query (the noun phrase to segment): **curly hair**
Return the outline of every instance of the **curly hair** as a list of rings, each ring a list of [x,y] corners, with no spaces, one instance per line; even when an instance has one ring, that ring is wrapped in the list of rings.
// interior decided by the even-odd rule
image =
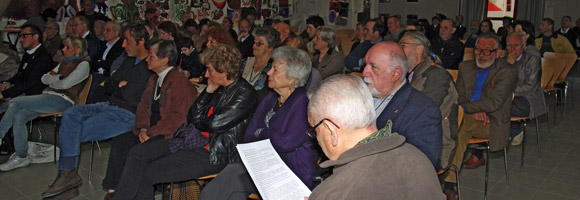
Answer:
[[[200,56],[202,64],[207,65],[209,62],[215,70],[220,73],[227,73],[227,80],[232,80],[236,78],[241,72],[241,54],[237,48],[238,47],[218,43],[214,46],[208,49],[204,50]]]
[[[236,47],[236,44],[231,35],[229,32],[222,27],[220,26],[212,26],[208,31],[206,34],[209,40],[209,38],[211,38],[217,41],[217,43],[223,44],[231,46]]]

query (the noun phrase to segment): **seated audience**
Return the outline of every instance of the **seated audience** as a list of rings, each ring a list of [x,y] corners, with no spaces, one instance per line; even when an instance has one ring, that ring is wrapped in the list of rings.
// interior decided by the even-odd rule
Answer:
[[[267,86],[273,90],[268,94],[258,107],[245,133],[244,142],[247,143],[269,139],[281,158],[298,177],[310,188],[314,187],[313,179],[317,168],[318,153],[315,147],[315,143],[305,133],[309,126],[307,119],[307,109],[308,103],[307,90],[303,87],[307,82],[311,67],[310,58],[306,52],[292,47],[283,46],[276,49],[272,52],[273,66],[268,73],[270,81]],[[200,199],[235,199],[246,200],[249,194],[258,192],[243,163],[234,163],[222,170],[203,190]]]
[[[99,12],[95,12],[95,0],[88,0],[84,1],[82,6],[84,10],[79,12],[75,15],[79,16],[83,16],[87,18],[85,19],[88,19],[88,27],[89,31],[94,29],[94,25],[97,20],[107,21],[111,21],[112,20],[105,15]]]
[[[377,127],[384,127],[389,120],[393,122],[392,130],[405,137],[407,142],[413,145],[423,152],[429,159],[433,167],[432,170],[436,169],[438,165],[442,142],[442,137],[441,112],[435,103],[410,85],[405,78],[409,69],[406,57],[404,51],[397,43],[389,42],[380,42],[373,46],[365,56],[366,64],[365,70],[363,71],[364,81],[370,89],[374,98],[374,106],[376,113],[376,123]]]
[[[526,36],[521,32],[514,32],[507,37],[507,62],[514,65],[519,71],[518,78],[512,103],[511,112],[511,117],[529,117],[532,119],[548,112],[543,91],[541,85],[541,59],[539,55],[534,55],[526,52]],[[515,128],[512,122],[512,130],[510,134],[512,140],[511,145],[520,145],[523,139],[523,131],[518,123]]]
[[[17,52],[11,49],[10,50],[10,45],[7,43],[1,43],[0,46],[0,82],[5,82],[15,76],[18,72],[19,67],[20,63],[20,57],[19,57]]]
[[[368,50],[375,44],[383,40],[382,36],[381,36],[385,28],[383,24],[378,19],[374,19],[367,22],[364,29],[365,41],[360,43],[358,46],[345,57],[345,70],[349,72],[362,72],[365,66],[363,62],[363,59]]]
[[[362,21],[364,22],[358,22],[355,31],[356,36],[353,40],[354,43],[353,43],[349,52],[353,51],[359,44],[365,41],[364,29],[366,22]]]
[[[117,143],[118,139],[124,139],[120,137],[114,137],[132,130],[134,126],[137,107],[151,74],[144,59],[148,58],[148,52],[145,45],[149,37],[144,25],[132,25],[125,30],[123,45],[128,56],[118,70],[104,83],[106,94],[110,96],[109,101],[92,104],[75,106],[63,112],[60,131],[60,154],[58,172],[58,176],[49,189],[42,194],[43,198],[52,197],[69,190],[74,194],[76,189],[70,190],[72,188],[77,188],[82,182],[78,172],[78,163],[80,152],[80,142],[113,138],[113,143]],[[111,148],[108,162],[109,166],[102,186],[106,189],[114,189],[116,185],[123,166],[127,149]]]
[[[148,33],[149,37],[149,41],[154,41],[159,39],[159,29],[153,24],[149,22],[143,22],[142,25],[144,26]]]
[[[512,22],[512,18],[507,16],[506,16],[502,18],[502,27],[499,27],[497,31],[497,34],[500,39],[506,37],[509,33],[509,29],[511,26]]]
[[[111,149],[121,149],[125,150],[115,161],[116,164],[125,163],[127,155],[135,145],[140,146],[148,141],[165,140],[172,138],[177,129],[186,121],[187,111],[194,101],[197,96],[197,90],[174,66],[177,60],[177,53],[174,42],[167,40],[159,40],[149,46],[149,55],[146,60],[148,65],[148,69],[156,73],[150,78],[137,108],[135,124],[132,132],[128,132],[118,136],[113,142]],[[119,177],[106,177],[117,181],[117,185],[110,188],[107,194],[109,200],[115,194],[117,189],[123,191],[127,187],[137,187],[134,182],[124,182],[120,180],[127,180],[122,176],[142,176],[142,174],[134,173],[139,169],[130,163],[118,165],[109,165],[107,171],[111,171],[119,172],[114,174],[108,173]],[[152,153],[151,149],[141,149],[141,153]],[[145,171],[146,165],[137,165],[142,168],[141,171]],[[135,147],[135,149],[140,149],[140,147]]]
[[[91,88],[87,101],[87,103],[94,103],[106,101],[107,97],[106,97],[104,89],[100,84],[103,81],[109,78],[112,73],[111,66],[116,59],[119,58],[124,51],[122,45],[123,41],[120,37],[121,28],[120,24],[113,21],[110,21],[105,24],[103,34],[104,32],[104,42],[101,49],[99,53],[100,57],[97,62],[91,66],[93,77]]]
[[[103,41],[104,39],[104,29],[106,22],[102,20],[96,20],[94,24],[94,29],[92,29],[95,35],[99,40]]]
[[[431,46],[429,40],[420,31],[408,31],[403,36],[399,42],[405,53],[410,69],[408,73],[409,82],[412,87],[416,89],[429,98],[437,105],[438,105],[442,115],[442,129],[443,127],[442,147],[440,157],[441,166],[444,167],[448,165],[450,156],[455,146],[455,141],[452,136],[456,136],[457,132],[457,102],[458,94],[452,76],[443,68],[435,63],[440,63],[439,58],[435,55],[431,55]],[[445,31],[444,23],[442,23],[440,32]]]
[[[499,43],[499,39],[494,33],[488,32],[479,35],[476,41],[475,54],[475,60],[465,61],[460,64],[456,85],[459,94],[458,103],[464,110],[465,115],[459,130],[457,142],[455,151],[451,161],[455,166],[461,166],[468,169],[476,168],[485,164],[482,150],[475,150],[469,159],[463,164],[463,159],[469,138],[473,137],[482,138],[489,138],[490,151],[498,151],[504,149],[508,144],[510,121],[509,121],[512,101],[512,96],[518,80],[518,69],[509,64],[506,59],[500,58]],[[447,174],[444,193],[447,195],[447,199],[455,199],[457,193],[454,187],[457,179],[452,168]]]
[[[242,60],[246,60],[249,57],[253,57],[253,50],[252,50],[254,42],[254,37],[250,31],[251,27],[250,22],[246,19],[241,19],[238,23],[239,34],[238,35],[237,40],[238,44],[238,48],[240,51],[242,55]]]
[[[575,53],[575,52],[573,47],[566,37],[553,31],[554,21],[549,18],[543,18],[539,26],[539,30],[541,34],[538,38],[535,39],[535,47],[539,50],[542,57],[545,52],[566,53]]]
[[[199,52],[195,49],[193,41],[189,38],[182,38],[179,44],[181,51],[179,58],[176,64],[182,71],[186,78],[191,79],[198,79],[202,77],[206,69],[205,65],[202,65],[199,56]]]
[[[270,58],[271,52],[281,44],[280,35],[278,31],[273,28],[269,27],[265,27],[261,28],[256,28],[253,34],[254,38],[253,53],[254,57],[248,57],[245,62],[242,63],[242,75],[244,79],[254,86],[255,90],[260,90],[264,88],[267,84],[267,73],[271,67],[271,60]]]
[[[210,27],[206,34],[207,38],[207,42],[206,44],[207,48],[210,48],[215,45],[219,43],[219,44],[223,44],[235,47],[237,46],[236,43],[226,29],[225,29],[221,26],[214,26]]]
[[[0,85],[0,99],[5,98],[12,98],[24,95],[36,95],[42,93],[46,86],[41,80],[44,74],[50,71],[52,67],[52,60],[50,55],[42,45],[42,33],[40,29],[33,25],[24,25],[21,29],[18,40],[26,51],[22,58],[18,71],[15,75]],[[8,105],[6,102],[2,107],[6,109]]]
[[[287,24],[283,22],[281,22],[274,24],[273,27],[274,28],[280,33],[280,41],[283,42],[287,37],[291,35],[290,26]]]
[[[401,28],[400,18],[399,18],[395,16],[390,16],[387,21],[388,33],[384,38],[384,41],[389,41],[398,42],[399,38],[399,35],[403,30],[402,26]]]
[[[315,52],[313,40],[316,35],[316,32],[319,27],[325,25],[324,19],[321,17],[317,15],[310,15],[306,20],[307,30],[306,28],[307,37],[304,38],[307,43],[306,45],[308,50],[309,55],[313,55]]]
[[[187,125],[182,126],[178,132],[183,131],[183,137],[146,142],[132,148],[127,157],[127,163],[123,172],[123,176],[119,184],[118,191],[112,198],[121,200],[130,199],[154,199],[154,185],[160,183],[181,182],[217,173],[229,164],[239,162],[240,159],[235,146],[243,140],[245,130],[257,105],[256,97],[253,87],[239,76],[241,56],[237,48],[228,45],[218,44],[201,53],[202,63],[207,65],[207,71],[205,75],[208,79],[208,85],[196,100],[189,110],[187,118]]]
[[[531,22],[523,20],[518,20],[513,24],[514,28],[514,32],[520,32],[524,34],[526,39],[526,46],[524,50],[525,51],[529,54],[539,57],[541,57],[541,56],[538,50],[535,45],[535,38],[534,33],[535,31],[534,26]]]
[[[330,76],[335,74],[342,73],[344,69],[344,54],[336,50],[336,34],[334,30],[329,27],[323,26],[318,28],[314,41],[314,47],[317,51],[314,55],[312,65],[312,67],[317,69],[320,72],[322,80]]]
[[[51,58],[56,55],[57,52],[61,47],[62,40],[60,36],[59,31],[60,27],[59,24],[54,21],[50,20],[52,21],[47,21],[43,34],[43,44],[44,48],[48,51],[51,56]]]
[[[169,21],[164,21],[166,22],[162,22],[158,27],[159,33],[159,39],[168,40],[169,40],[173,41],[178,39],[178,32],[177,27],[173,22]]]
[[[463,37],[467,31],[467,29],[463,24],[463,19],[464,19],[462,15],[457,15],[455,19],[455,26],[456,30],[453,35],[462,41]]]
[[[199,27],[195,19],[187,19],[183,25],[183,26],[182,30],[187,34],[191,36],[197,35],[198,37],[200,31]]]
[[[454,26],[454,22],[450,19],[444,19],[441,23],[438,36],[430,41],[432,46],[433,53],[441,59],[442,65],[445,69],[456,69],[460,62],[463,61],[464,51],[464,46],[462,42],[457,38],[452,35],[457,30]]]
[[[89,26],[89,20],[83,16],[76,16],[72,19],[74,24],[74,25],[73,29],[75,34],[83,38],[87,41],[87,52],[91,59],[91,63],[95,63],[100,59],[99,50],[100,50],[102,41],[101,41],[90,31]]]
[[[578,34],[580,33],[574,31],[572,28],[571,23],[572,20],[570,16],[563,16],[561,20],[561,27],[556,33],[560,34],[566,37],[569,41],[575,50],[577,48],[576,39],[578,38]]]
[[[479,35],[485,33],[490,33],[488,32],[495,33],[495,30],[493,29],[493,25],[489,19],[484,19],[479,25],[478,31],[471,34],[467,39],[465,43],[465,48],[474,48],[476,44],[476,41]]]
[[[297,35],[292,35],[294,36],[289,36],[282,44],[282,46],[289,46],[308,52],[306,45],[303,40],[301,36]],[[315,68],[311,68],[311,71],[309,76],[308,81],[304,87],[308,90],[316,86],[320,83],[322,79],[319,71]]]
[[[0,165],[0,171],[8,171],[17,168],[29,166],[31,159],[27,156],[28,144],[27,145],[28,132],[26,126],[27,122],[36,118],[42,114],[49,113],[61,112],[77,103],[79,96],[78,96],[89,74],[90,69],[86,51],[86,41],[79,37],[66,38],[63,42],[64,44],[63,52],[65,57],[62,63],[61,63],[48,73],[44,74],[41,79],[42,83],[49,86],[41,94],[16,97],[10,100],[8,108],[0,121],[0,137],[3,138],[10,128],[13,128],[14,142],[16,152],[4,163]]]
[[[233,23],[231,19],[227,17],[226,16],[223,20],[222,25],[223,29],[228,31],[232,38],[236,38],[237,39],[238,37],[236,32],[233,28]]]
[[[429,159],[414,146],[405,142],[406,137],[390,130],[394,122],[388,121],[383,128],[377,129],[375,118],[376,114],[371,92],[359,78],[352,75],[336,75],[327,79],[318,87],[309,93],[308,120],[312,128],[307,131],[309,135],[316,138],[328,160],[319,165],[324,168],[333,167],[334,173],[312,191],[308,200],[328,199],[444,199],[435,171],[430,165]]]

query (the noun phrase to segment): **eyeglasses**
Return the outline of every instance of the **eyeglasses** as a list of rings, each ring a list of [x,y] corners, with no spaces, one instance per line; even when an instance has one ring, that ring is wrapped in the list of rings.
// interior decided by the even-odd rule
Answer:
[[[483,49],[477,48],[475,50],[475,54],[478,55],[483,52],[483,55],[488,56],[489,56],[494,52],[498,50],[499,49],[493,49],[491,50],[487,49]]]
[[[20,38],[26,38],[27,36],[31,36],[37,34],[35,33],[22,33],[17,36]]]
[[[260,47],[268,43],[260,41],[255,40],[254,43],[257,47]]]
[[[329,119],[327,118],[325,118],[323,119],[315,125],[312,127],[308,129],[306,133],[307,133],[309,137],[314,138],[316,138],[317,132],[316,133],[316,128],[321,125],[324,120],[326,120],[330,122],[332,124],[339,129],[341,128]]]
[[[409,43],[403,42],[399,42],[400,47],[403,48],[407,45],[419,45],[421,44]]]

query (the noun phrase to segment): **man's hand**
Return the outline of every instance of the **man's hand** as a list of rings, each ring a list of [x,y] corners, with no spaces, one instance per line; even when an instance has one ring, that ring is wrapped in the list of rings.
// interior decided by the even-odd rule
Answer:
[[[246,31],[241,31],[238,36],[238,41],[242,41],[240,40],[248,35],[248,32]]]
[[[118,88],[119,87],[120,88],[126,85],[127,83],[127,81],[123,81],[119,82]]]
[[[56,75],[58,73],[54,71],[50,71],[50,73],[48,74],[52,75]]]
[[[484,127],[485,125],[490,123],[490,121],[486,113],[484,112],[478,112],[480,113],[476,113],[472,114],[474,118],[478,121],[484,122],[483,123]]]
[[[3,91],[11,87],[11,83],[7,82],[3,83],[0,85],[0,91]]]
[[[56,54],[53,57],[53,61],[58,63],[62,62],[63,58],[64,57],[62,52],[61,50],[57,50]]]
[[[219,88],[219,85],[211,81],[211,79],[208,79],[206,90],[206,92],[211,94],[212,93]]]
[[[150,139],[148,135],[147,134],[147,129],[142,128],[141,130],[140,128],[139,139],[141,143],[143,143],[148,140]]]
[[[507,59],[508,63],[513,64],[518,60],[516,59],[520,56],[518,55],[514,52],[510,52],[507,57]]]

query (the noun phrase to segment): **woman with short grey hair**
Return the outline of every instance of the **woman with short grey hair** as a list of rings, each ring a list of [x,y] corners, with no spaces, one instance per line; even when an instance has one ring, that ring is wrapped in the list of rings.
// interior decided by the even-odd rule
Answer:
[[[314,187],[313,178],[316,170],[318,154],[314,147],[314,142],[306,133],[309,127],[307,119],[307,109],[308,103],[307,92],[304,87],[309,76],[311,67],[308,52],[284,45],[274,50],[272,54],[272,67],[268,72],[268,87],[273,90],[266,96],[257,109],[245,133],[244,139],[246,143],[269,139],[281,158],[309,189]],[[220,172],[218,176],[207,185],[202,192],[199,199],[226,199],[233,200],[237,199],[244,200],[252,193],[258,193],[247,171],[242,163],[233,163]]]
[[[334,30],[330,28],[325,26],[319,27],[315,36],[313,40],[314,47],[317,51],[314,55],[313,62],[312,66],[317,69],[320,73],[323,80],[324,79],[332,75],[342,73],[344,65],[344,57],[343,53],[336,50],[335,46],[336,34]]]
[[[264,27],[260,28],[256,28],[253,32],[254,37],[253,52],[254,57],[248,57],[242,64],[243,72],[241,76],[254,86],[255,90],[261,90],[267,86],[267,73],[271,67],[271,63],[270,56],[273,50],[281,44],[280,35],[274,28],[270,27]]]

